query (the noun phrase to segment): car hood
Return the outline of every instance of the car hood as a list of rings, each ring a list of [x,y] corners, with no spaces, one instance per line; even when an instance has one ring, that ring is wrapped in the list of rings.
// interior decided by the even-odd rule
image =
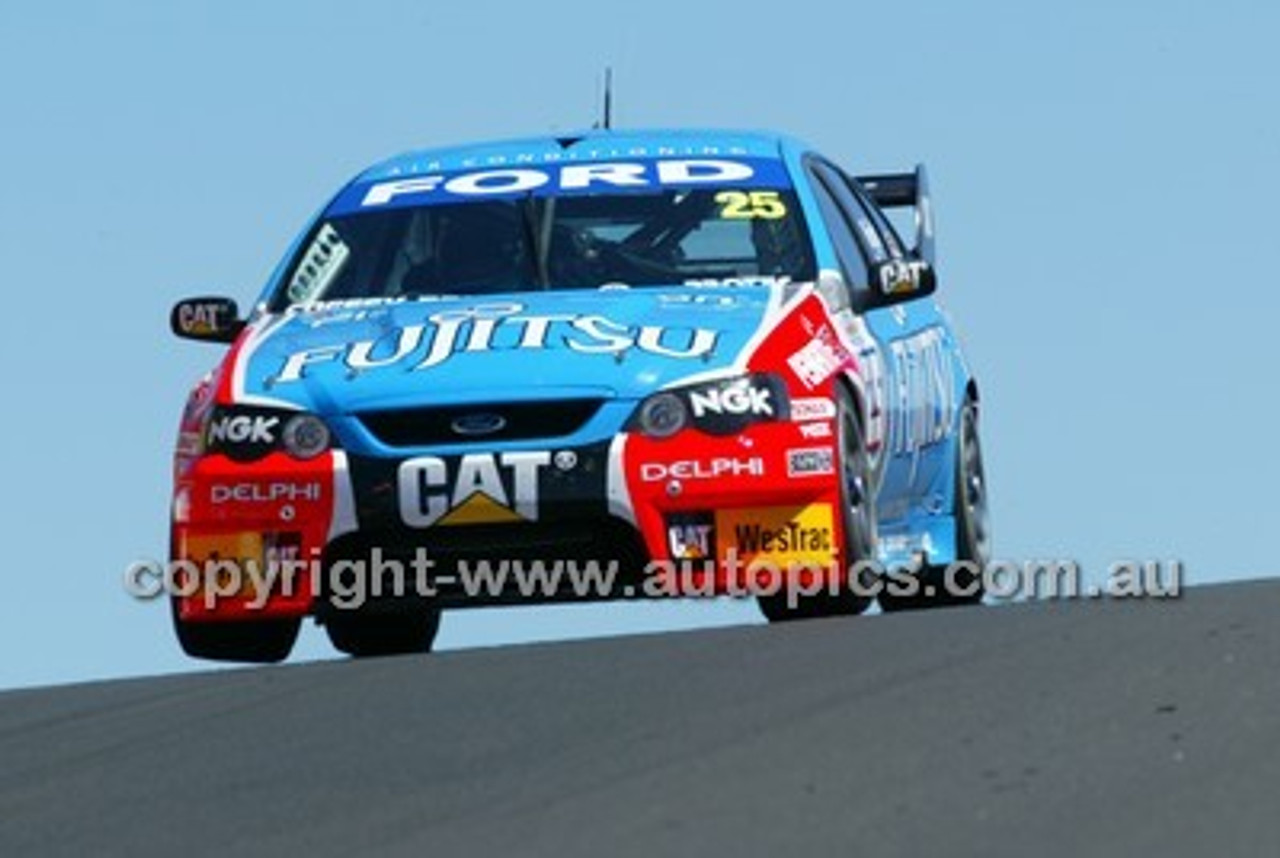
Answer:
[[[634,399],[690,376],[734,368],[751,339],[781,302],[783,285],[646,288],[540,292],[466,298],[332,302],[259,318],[252,324],[235,357],[236,397],[245,401],[282,402],[326,415],[439,403],[511,401],[596,396]]]

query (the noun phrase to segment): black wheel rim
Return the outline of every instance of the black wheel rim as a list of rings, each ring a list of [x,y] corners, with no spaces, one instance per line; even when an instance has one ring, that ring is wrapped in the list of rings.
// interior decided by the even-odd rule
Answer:
[[[987,487],[981,449],[977,427],[977,419],[973,407],[965,409],[961,440],[959,473],[960,477],[961,504],[968,536],[971,559],[983,563],[987,562],[990,540],[989,512],[987,502]]]
[[[856,416],[850,407],[846,406],[841,409],[840,424],[841,472],[847,534],[845,541],[849,556],[844,559],[848,565],[861,560],[874,559],[872,555],[875,538],[875,526],[869,501],[868,462]]]

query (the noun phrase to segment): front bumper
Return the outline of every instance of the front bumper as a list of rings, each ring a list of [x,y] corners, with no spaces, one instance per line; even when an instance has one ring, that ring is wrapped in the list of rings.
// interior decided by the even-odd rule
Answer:
[[[833,427],[814,429],[819,419],[802,425],[787,421],[756,424],[736,436],[711,436],[691,429],[662,441],[627,432],[599,442],[573,446],[524,442],[496,451],[365,457],[336,450],[304,463],[277,452],[253,463],[238,463],[216,454],[196,459],[180,478],[175,490],[172,558],[202,569],[219,558],[268,565],[291,560],[291,569],[262,586],[243,575],[240,587],[209,578],[177,600],[180,617],[189,621],[324,613],[337,561],[368,558],[376,548],[383,558],[408,560],[423,548],[433,559],[431,591],[445,605],[501,603],[527,599],[529,595],[491,587],[475,593],[459,586],[457,571],[461,563],[600,563],[616,569],[615,586],[588,597],[739,593],[792,568],[825,569],[794,574],[838,575],[842,540]],[[553,589],[540,591],[540,601],[583,596]]]

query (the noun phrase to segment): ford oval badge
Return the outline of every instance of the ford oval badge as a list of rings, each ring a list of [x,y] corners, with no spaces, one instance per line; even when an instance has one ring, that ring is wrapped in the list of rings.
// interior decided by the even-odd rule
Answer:
[[[506,427],[508,421],[499,414],[488,412],[462,415],[452,421],[451,427],[456,434],[467,436],[479,436],[495,434]]]

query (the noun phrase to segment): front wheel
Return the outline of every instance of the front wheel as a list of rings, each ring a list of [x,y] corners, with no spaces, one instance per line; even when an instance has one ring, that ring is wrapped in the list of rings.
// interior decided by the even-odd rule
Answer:
[[[876,559],[877,519],[874,500],[871,462],[867,451],[860,417],[850,393],[841,386],[836,395],[837,450],[838,454],[837,470],[840,478],[840,497],[839,510],[842,522],[843,541],[839,559],[847,575],[859,561]],[[828,591],[789,599],[787,591],[759,596],[760,610],[770,622],[777,622],[830,616],[862,614],[870,604],[871,598],[849,589],[847,585],[836,592]]]
[[[332,645],[338,650],[353,657],[360,658],[425,653],[430,651],[440,625],[440,611],[434,607],[411,611],[361,611],[337,612],[325,619],[325,627]]]
[[[290,654],[299,633],[301,622],[300,618],[275,619],[258,619],[243,621],[215,621],[193,622],[180,619],[176,599],[171,601],[174,630],[181,647],[188,656],[210,660],[255,663],[273,663],[283,661]]]

